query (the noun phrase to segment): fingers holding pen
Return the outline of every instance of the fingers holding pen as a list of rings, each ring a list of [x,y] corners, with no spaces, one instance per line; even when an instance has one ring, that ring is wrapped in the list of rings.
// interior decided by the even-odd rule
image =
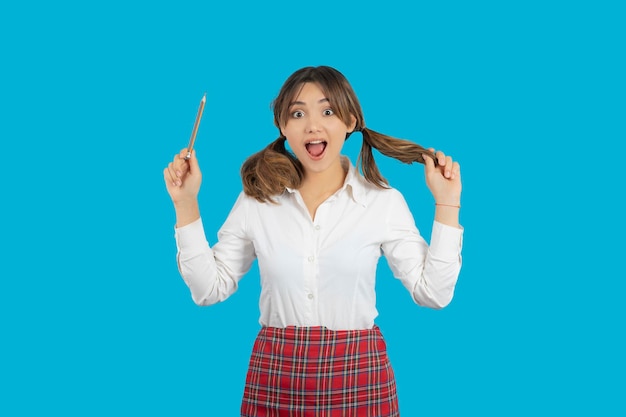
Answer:
[[[185,161],[186,152],[174,156],[172,161],[168,163],[164,170],[164,179],[167,190],[175,205],[180,204],[194,203],[197,199],[202,180],[202,174],[196,156],[195,151],[192,151],[190,158]]]
[[[189,158],[186,158],[187,154],[185,156],[185,161],[187,162],[186,167],[190,175],[195,176],[199,176],[200,174],[200,170],[198,160],[197,158],[195,149],[192,149],[192,150],[189,155]]]
[[[175,155],[172,160],[167,166],[164,173],[166,181],[173,186],[177,186],[178,187],[182,186],[183,180],[185,176],[189,170],[190,165],[189,161],[185,159],[188,150],[184,149],[181,152]]]

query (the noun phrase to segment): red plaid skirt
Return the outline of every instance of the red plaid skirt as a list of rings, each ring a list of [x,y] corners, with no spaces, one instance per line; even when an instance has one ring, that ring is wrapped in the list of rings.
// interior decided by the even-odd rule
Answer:
[[[399,417],[398,403],[394,375],[386,353],[386,345],[378,327],[368,330],[349,330],[333,331],[323,327],[312,327],[262,328],[255,341],[247,375],[241,410],[241,417]]]

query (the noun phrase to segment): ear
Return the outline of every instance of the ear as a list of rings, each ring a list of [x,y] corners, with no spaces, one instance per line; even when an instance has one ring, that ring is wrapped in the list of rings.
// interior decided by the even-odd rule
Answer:
[[[351,122],[349,126],[348,127],[348,133],[353,133],[356,126],[357,121],[355,116],[353,115],[351,115]]]

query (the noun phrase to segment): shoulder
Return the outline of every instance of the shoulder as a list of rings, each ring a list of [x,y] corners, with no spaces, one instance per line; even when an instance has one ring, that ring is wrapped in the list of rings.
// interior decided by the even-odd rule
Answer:
[[[397,189],[388,185],[384,188],[379,187],[367,181],[362,174],[357,173],[357,177],[354,183],[355,197],[361,199],[365,205],[374,204],[393,205],[399,203],[405,204],[405,199],[402,193]]]
[[[360,202],[372,213],[376,213],[376,215],[389,220],[397,220],[412,216],[411,211],[405,198],[401,191],[391,186],[383,188],[378,187],[373,184],[368,182],[362,175],[360,178],[360,192],[355,193],[355,200]]]
[[[371,185],[366,194],[366,200],[369,204],[373,204],[391,209],[398,206],[405,207],[407,206],[406,200],[401,192],[395,188],[391,187],[385,188],[381,188]]]
[[[290,193],[286,190],[281,194],[275,195],[271,197],[271,201],[261,201],[252,196],[248,195],[242,190],[239,194],[235,203],[235,207],[243,207],[249,211],[263,212],[264,211],[271,210],[284,204],[289,198]]]

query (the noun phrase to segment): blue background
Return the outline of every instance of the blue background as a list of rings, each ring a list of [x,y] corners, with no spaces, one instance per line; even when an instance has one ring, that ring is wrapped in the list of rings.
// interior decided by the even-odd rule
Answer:
[[[252,270],[231,300],[206,309],[195,306],[175,266],[174,212],[163,183],[162,170],[174,154],[186,145],[202,93],[209,94],[196,146],[204,176],[200,199],[207,236],[212,242],[240,189],[239,168],[244,159],[277,137],[269,105],[287,76],[304,65],[332,65],[347,75],[359,96],[369,128],[446,151],[463,164],[464,265],[453,304],[440,312],[417,307],[383,261],[379,269],[379,318],[397,378],[403,416],[625,415],[624,292],[623,145],[625,138],[624,11],[619,2],[593,1],[361,2],[25,2],[0,5],[0,136],[2,143],[2,208],[0,409],[0,415],[237,415],[251,346],[258,329],[258,270]],[[424,185],[422,168],[379,157],[380,170],[407,198],[420,229],[428,239],[433,215],[432,198]],[[354,161],[361,141],[357,133],[345,146]]]

